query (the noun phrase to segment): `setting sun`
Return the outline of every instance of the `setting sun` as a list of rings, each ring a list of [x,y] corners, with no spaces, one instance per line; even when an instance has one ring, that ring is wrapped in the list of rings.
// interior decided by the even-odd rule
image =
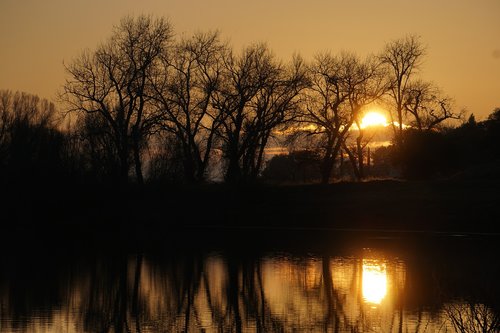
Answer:
[[[387,126],[387,120],[385,116],[381,113],[377,111],[371,111],[367,113],[366,113],[362,120],[361,121],[360,128],[364,128],[372,126]]]

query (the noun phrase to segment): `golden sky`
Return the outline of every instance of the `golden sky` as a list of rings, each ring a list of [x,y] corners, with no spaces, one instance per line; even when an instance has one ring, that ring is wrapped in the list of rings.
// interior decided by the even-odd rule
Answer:
[[[333,52],[348,50],[362,55],[379,52],[386,42],[410,33],[420,35],[428,50],[421,76],[436,83],[448,94],[456,99],[458,107],[464,107],[482,120],[496,107],[500,107],[500,0],[307,0],[100,0],[0,0],[0,89],[21,90],[54,100],[65,78],[63,62],[68,63],[85,48],[93,49],[110,35],[111,29],[124,15],[151,14],[168,17],[173,24],[177,35],[188,34],[200,30],[219,30],[237,48],[258,41],[267,42],[277,55],[286,60],[298,52],[308,60],[317,52],[328,50]]]

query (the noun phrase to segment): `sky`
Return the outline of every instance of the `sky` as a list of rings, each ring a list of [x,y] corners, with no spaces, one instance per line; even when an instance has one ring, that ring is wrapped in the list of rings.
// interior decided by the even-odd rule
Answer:
[[[229,40],[236,50],[254,42],[266,42],[279,58],[289,61],[295,52],[310,60],[316,53],[327,51],[334,53],[346,50],[363,56],[381,51],[386,43],[409,34],[417,34],[428,50],[419,77],[436,83],[447,94],[455,99],[457,109],[464,108],[478,119],[483,119],[500,105],[500,0],[307,0],[125,0],[0,0],[0,89],[21,90],[55,101],[67,75],[63,67],[86,49],[94,49],[109,37],[113,26],[118,24],[121,18],[127,15],[151,14],[168,18],[173,25],[177,36],[187,36],[196,31],[219,30],[224,38]]]

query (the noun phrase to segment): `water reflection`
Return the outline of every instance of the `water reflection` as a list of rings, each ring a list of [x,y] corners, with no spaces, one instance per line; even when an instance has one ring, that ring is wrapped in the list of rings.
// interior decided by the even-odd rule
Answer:
[[[375,260],[367,259],[363,259],[362,287],[363,297],[366,302],[376,304],[380,304],[386,295],[387,293],[387,278],[386,263]]]
[[[91,258],[64,260],[48,258],[33,268],[29,258],[9,261],[4,267],[0,282],[0,332],[7,332],[201,332],[285,332],[302,331],[325,332],[460,332],[460,326],[477,324],[476,316],[498,330],[498,307],[484,298],[467,304],[464,299],[472,293],[469,283],[477,290],[477,282],[486,279],[487,275],[476,276],[476,282],[462,281],[460,275],[453,275],[452,260],[447,259],[448,266],[441,270],[442,262],[397,258],[393,255],[370,252],[369,256],[317,254],[291,255],[281,253],[253,256],[214,252],[183,254],[178,253],[156,256],[137,254],[130,256],[96,256]],[[482,273],[497,273],[497,266],[493,265]],[[490,290],[490,295],[498,295],[498,289]],[[461,269],[468,269],[461,260]],[[477,309],[469,313],[463,309]],[[427,296],[424,291],[431,291]]]

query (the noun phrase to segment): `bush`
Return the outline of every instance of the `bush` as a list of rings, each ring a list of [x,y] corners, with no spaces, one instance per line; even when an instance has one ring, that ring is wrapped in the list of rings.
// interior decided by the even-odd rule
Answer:
[[[276,155],[268,161],[262,175],[263,180],[277,182],[300,182],[305,183],[314,181],[320,179],[320,162],[321,160],[319,154],[310,150],[298,150],[285,155]]]
[[[402,147],[395,151],[395,162],[401,166],[402,173],[405,178],[412,179],[428,179],[448,175],[457,169],[458,165],[458,154],[455,146],[443,133],[430,131],[425,131],[407,130],[404,134],[404,138]]]

